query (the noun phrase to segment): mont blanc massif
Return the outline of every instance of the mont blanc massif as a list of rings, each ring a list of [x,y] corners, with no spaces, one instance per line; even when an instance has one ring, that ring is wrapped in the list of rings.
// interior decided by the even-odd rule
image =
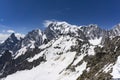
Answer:
[[[40,29],[36,29],[29,32],[24,36],[26,37],[17,37],[15,33],[12,33],[4,42],[0,43],[0,80],[118,80],[120,77],[120,24],[117,25],[111,29],[108,30],[102,29],[98,26],[94,24],[92,24],[84,26],[80,26],[72,25],[66,22],[54,21],[49,21],[45,29],[41,31]]]

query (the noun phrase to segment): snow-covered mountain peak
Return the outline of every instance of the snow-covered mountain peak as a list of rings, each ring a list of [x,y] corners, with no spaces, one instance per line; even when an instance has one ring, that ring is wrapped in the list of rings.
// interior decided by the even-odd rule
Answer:
[[[97,24],[89,24],[88,27],[97,28],[99,28]]]
[[[46,27],[48,27],[52,25],[54,26],[52,27],[57,26],[63,25],[65,27],[69,25],[70,25],[70,24],[64,21],[47,21],[43,24],[46,24]]]
[[[33,30],[26,35],[22,41],[22,46],[27,46],[31,44],[34,44],[36,46],[40,46],[43,42],[45,38],[45,36],[43,32],[39,29],[35,29],[37,30]]]
[[[11,50],[14,54],[11,56],[12,55],[7,55],[7,51],[3,57],[1,54],[0,61],[1,65],[0,66],[0,79],[3,78],[6,80],[17,80],[15,79],[22,80],[50,80],[48,79],[56,80],[111,80],[112,77],[110,73],[112,72],[112,67],[114,68],[113,70],[116,70],[114,65],[116,61],[118,56],[120,56],[120,39],[119,35],[120,25],[109,31],[100,28],[95,24],[91,24],[87,26],[80,26],[72,25],[66,22],[53,21],[49,21],[45,24],[47,25],[46,30],[42,31],[40,29],[36,29],[31,31],[23,38],[17,42],[12,45],[12,46],[8,44],[6,48],[6,43],[4,42],[5,46],[1,46],[0,49],[7,49]],[[15,34],[13,34],[7,39],[11,41],[15,38]],[[14,49],[17,51],[13,52],[13,47],[15,47]],[[120,70],[117,70],[118,76]],[[111,36],[115,36],[114,38],[110,38]],[[119,67],[119,63],[115,66]],[[7,59],[5,57],[9,58],[9,60],[5,60]],[[100,43],[103,42],[103,44]],[[33,74],[32,76],[30,75]]]
[[[6,41],[5,39],[5,42],[9,42],[14,43],[19,41],[16,35],[14,34],[16,33],[12,33],[7,39]]]
[[[15,38],[15,33],[13,33],[7,38]]]
[[[17,40],[19,40],[17,36],[14,34],[16,33],[12,33],[5,41],[9,41],[13,42]]]
[[[23,39],[25,35],[23,34],[17,33],[13,33],[6,39],[15,39],[15,38],[19,40],[21,40],[22,37]]]
[[[83,31],[83,32],[87,39],[89,40],[90,44],[95,45],[101,44],[102,39],[104,42],[104,40],[108,35],[108,31],[104,30],[106,29],[102,29],[97,25],[95,24],[91,24],[87,26],[83,26],[79,28]]]
[[[45,31],[45,33],[48,39],[51,40],[54,38],[56,38],[62,35],[65,35],[63,36],[68,35],[69,35],[73,37],[73,36],[76,37],[80,37],[81,39],[85,39],[85,37],[83,33],[79,27],[75,25],[68,24],[67,22],[60,22],[54,21],[56,22],[51,22]]]
[[[19,56],[26,53],[27,50],[31,50],[31,49],[34,49],[35,47],[39,47],[41,45],[46,42],[45,41],[47,38],[46,38],[46,35],[44,34],[44,32],[41,31],[40,29],[36,29],[29,32],[28,33],[21,41],[18,46],[19,47],[19,50],[15,53],[16,59]],[[20,46],[20,47],[19,47]]]
[[[119,24],[115,26],[114,27],[111,31],[111,35],[114,36],[120,36],[120,24]]]
[[[70,27],[79,27],[75,25],[72,25],[64,21],[46,21],[45,25],[46,23],[47,25],[46,26],[51,28],[54,29],[62,29]]]
[[[20,39],[25,37],[25,35],[24,34],[16,33],[15,32],[15,36],[16,36],[18,40],[22,40]]]
[[[25,37],[27,37],[31,35],[31,36],[34,35],[42,35],[42,31],[40,29],[37,29],[33,30],[29,32],[28,33]]]
[[[24,38],[25,39],[29,39],[35,41],[33,40],[37,40],[37,38],[43,35],[42,31],[39,29],[35,29],[37,30],[33,30],[28,33]]]
[[[0,50],[1,54],[4,50],[9,50],[13,51],[13,49],[17,44],[20,40],[15,36],[15,33],[13,33],[1,44],[0,45]]]
[[[114,29],[115,28],[120,28],[120,23],[116,25],[112,28]]]

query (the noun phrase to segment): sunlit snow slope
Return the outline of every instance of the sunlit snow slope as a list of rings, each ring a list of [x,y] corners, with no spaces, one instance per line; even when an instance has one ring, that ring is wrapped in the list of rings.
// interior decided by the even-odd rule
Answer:
[[[81,53],[79,53],[73,50],[72,52],[71,46],[72,47],[78,47],[78,42],[76,38],[68,36],[64,37],[63,36],[59,37],[57,40],[53,40],[51,41],[46,45],[42,45],[38,48],[46,48],[44,51],[41,52],[33,57],[27,60],[30,62],[34,61],[35,60],[44,54],[46,57],[46,62],[42,62],[39,66],[35,67],[34,67],[30,70],[18,71],[15,73],[11,75],[7,76],[8,77],[4,79],[6,80],[17,80],[15,79],[20,80],[51,80],[49,79],[54,80],[76,80],[83,72],[86,68],[86,66],[87,62],[83,61],[80,66],[79,63],[83,58],[86,54],[87,55],[84,51]],[[87,48],[88,44],[84,44],[80,47],[82,47],[80,50],[84,49],[82,48]],[[46,47],[48,47],[47,49]],[[82,44],[82,41],[81,42]]]

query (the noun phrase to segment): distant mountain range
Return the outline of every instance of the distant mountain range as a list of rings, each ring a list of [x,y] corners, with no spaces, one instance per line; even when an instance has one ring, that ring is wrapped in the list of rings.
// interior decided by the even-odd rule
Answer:
[[[91,24],[87,26],[80,26],[72,25],[66,22],[50,21],[52,22],[47,23],[47,26],[48,25],[44,31],[42,31],[39,29],[34,30],[30,32],[23,38],[18,38],[15,34],[15,33],[11,34],[4,42],[0,44],[0,79],[3,80],[110,80],[120,78],[120,66],[119,68],[120,62],[120,24],[116,25],[113,29],[108,30],[102,29],[98,26],[93,24]]]

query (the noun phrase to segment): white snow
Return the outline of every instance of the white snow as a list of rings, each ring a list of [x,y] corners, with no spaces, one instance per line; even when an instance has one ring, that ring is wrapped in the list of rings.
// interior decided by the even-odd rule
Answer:
[[[29,57],[28,62],[32,62],[40,57],[42,57],[43,53],[42,51],[41,53],[36,55],[32,58],[30,58]]]
[[[54,54],[54,55],[52,55],[52,59],[54,55],[59,54],[59,53],[67,53],[71,49],[71,46],[74,46],[76,43],[75,43],[76,42],[75,39],[71,38],[68,36],[64,38],[62,35],[60,38],[57,39],[55,42],[54,41],[47,44],[47,45],[44,45],[44,48],[43,45],[38,48],[43,48],[44,50],[45,46],[47,47],[50,47],[50,48],[46,49],[39,54],[38,55],[36,55],[32,58],[30,60],[27,60],[31,62],[32,61],[39,58],[39,57],[42,56],[43,54],[47,54],[48,52]],[[48,54],[49,56],[51,56],[51,54]],[[57,47],[59,47],[58,49]],[[67,40],[69,40],[67,41]],[[48,45],[48,44],[50,44]],[[52,45],[50,46],[50,45]],[[68,46],[69,45],[69,46]]]
[[[19,41],[21,39],[19,38],[24,38],[26,36],[23,34],[19,33],[15,33],[15,35]]]
[[[71,63],[74,57],[72,54],[74,53],[69,53],[66,55],[63,56],[69,56],[62,61],[61,60],[61,59],[55,62],[56,61],[52,61],[52,60],[45,63],[43,63],[40,65],[30,70],[19,71],[11,75],[7,76],[4,80],[75,80],[79,77],[77,76],[80,76],[86,68],[86,64],[88,63],[84,62],[79,66],[75,68],[76,70],[76,72],[72,72],[68,70],[67,71],[65,70],[67,66]]]
[[[3,79],[6,80],[76,80],[83,72],[86,68],[87,62],[83,61],[84,62],[80,65],[76,65],[78,66],[74,67],[75,69],[75,71],[73,71],[67,67],[72,63],[71,67],[75,65],[82,60],[85,55],[86,55],[85,52],[81,53],[78,58],[74,61],[74,60],[76,57],[77,52],[71,52],[70,50],[72,45],[73,46],[78,45],[78,42],[77,44],[76,39],[68,36],[64,37],[62,36],[60,37],[56,40],[52,40],[52,41],[45,45],[45,44],[39,47],[40,48],[44,49],[44,50],[33,57],[29,59],[26,59],[30,62],[31,62],[37,59],[43,55],[44,53],[46,56],[46,62],[43,62],[39,65],[30,70],[18,71],[15,73],[10,75]],[[26,51],[26,48],[24,48],[18,52],[22,54],[25,52],[22,53],[22,51]],[[58,54],[60,53],[62,52],[62,54]],[[82,46],[85,47],[85,46],[86,45]],[[19,56],[21,54],[17,55]]]
[[[83,72],[86,68],[87,62],[83,62],[81,65],[76,67],[75,70],[77,71],[73,72],[69,71],[71,70],[65,71],[60,75],[60,76],[58,80],[76,80]]]
[[[42,37],[43,41],[48,38],[46,36],[44,33]]]
[[[101,43],[102,37],[98,38],[100,39],[95,38],[97,39],[93,39],[89,40],[90,44],[95,45],[99,45]]]
[[[31,41],[30,48],[35,48],[35,44],[34,46],[35,43],[36,42],[31,40],[30,43]]]
[[[0,40],[0,44],[4,43],[5,41],[3,39],[1,42]]]
[[[114,66],[113,65],[113,70],[111,74],[113,77],[114,78],[120,78],[120,56],[118,56],[117,60]]]
[[[90,46],[88,50],[88,55],[95,55],[95,54],[94,50],[95,46]]]
[[[96,76],[102,72],[107,73],[109,73],[111,71],[114,64],[113,63],[109,63],[105,65],[104,66],[104,67],[98,71],[95,75]]]
[[[86,70],[88,73],[90,71],[90,67],[89,66]]]
[[[112,63],[110,64],[106,64],[103,69],[103,72],[107,73],[112,69],[113,65]]]
[[[18,58],[20,55],[25,54],[26,50],[27,51],[26,47],[24,47],[22,48],[16,52],[14,59]]]
[[[73,65],[76,65],[77,64],[84,58],[85,54],[82,54],[74,61]]]
[[[57,21],[47,20],[43,23],[45,27],[47,27],[52,23],[53,23],[58,26],[58,25],[62,25],[63,24],[65,26],[71,25],[64,21]]]
[[[74,58],[76,53],[74,52],[68,52],[68,53],[61,55],[59,59],[55,61],[55,58],[58,58],[54,56],[54,57],[49,59],[49,57],[52,57],[50,56],[48,56],[47,60],[48,58],[47,62],[43,63],[36,67],[30,70],[19,71],[14,74],[7,76],[8,77],[4,80],[50,80],[48,79],[55,80],[59,80],[59,75],[60,77],[59,73],[64,70],[65,70],[68,65],[72,62]],[[54,54],[51,55],[53,56]]]

